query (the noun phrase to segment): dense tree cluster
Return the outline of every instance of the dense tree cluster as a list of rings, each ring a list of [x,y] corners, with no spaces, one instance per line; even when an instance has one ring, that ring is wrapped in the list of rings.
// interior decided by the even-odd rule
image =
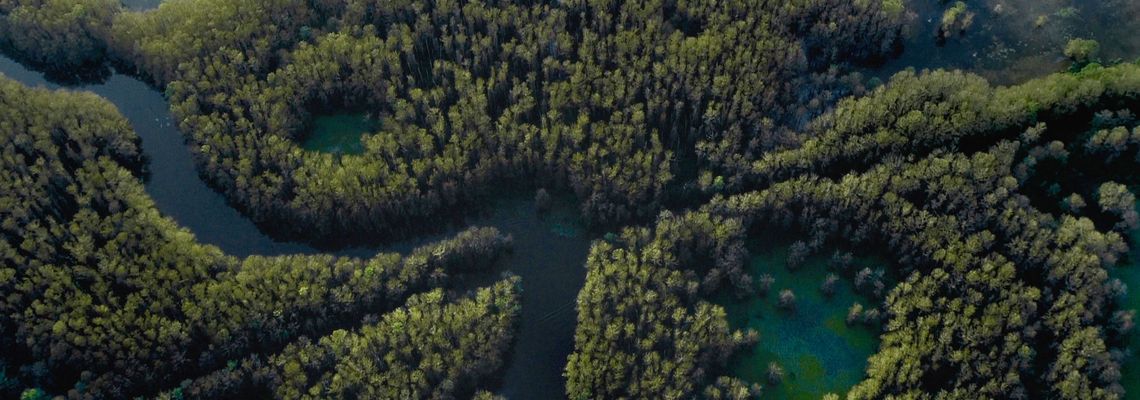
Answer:
[[[104,62],[108,36],[114,16],[121,11],[122,3],[118,0],[0,0],[0,47],[19,58],[36,66],[56,72],[95,67]]]
[[[1107,273],[1128,251],[1122,232],[1140,225],[1130,171],[1140,159],[1140,64],[1097,65],[1095,41],[1073,40],[1063,53],[1077,62],[1074,71],[1004,88],[963,72],[904,71],[868,94],[846,65],[877,60],[894,52],[901,2],[821,0],[704,2],[580,0],[520,3],[345,0],[168,0],[154,12],[126,12],[114,1],[0,0],[0,47],[31,62],[63,68],[111,61],[165,89],[205,178],[257,222],[287,236],[313,240],[414,234],[423,221],[470,208],[504,182],[573,190],[588,221],[604,225],[657,217],[651,227],[628,228],[592,245],[565,387],[570,398],[746,398],[760,394],[759,385],[724,376],[720,368],[734,351],[760,339],[729,327],[723,309],[706,301],[716,291],[768,293],[774,279],[744,274],[745,236],[769,228],[803,232],[787,257],[792,269],[831,241],[887,249],[898,285],[886,288],[880,271],[849,269],[851,255],[835,254],[835,270],[819,289],[827,295],[842,278],[883,302],[851,305],[846,322],[882,326],[881,346],[848,398],[1005,398],[1118,399],[1122,394],[1119,350],[1134,314],[1119,304],[1126,287]],[[128,125],[107,103],[86,95],[31,90],[0,80],[1,145],[0,338],[0,395],[112,398],[156,394],[163,397],[492,397],[477,382],[500,368],[518,312],[518,280],[511,277],[464,300],[438,289],[450,272],[485,267],[511,244],[494,230],[474,229],[404,255],[382,254],[367,260],[326,256],[231,257],[203,244],[157,212],[137,180],[144,162]],[[360,155],[323,154],[299,148],[317,114],[347,108],[380,120],[380,134],[364,136]],[[966,2],[948,7],[939,32],[943,39],[967,28],[973,20]],[[690,205],[702,196],[710,201],[695,211],[659,212],[669,202]],[[796,312],[796,293],[783,289],[776,298],[786,312]],[[783,381],[784,368],[773,362],[768,381]],[[544,189],[535,202],[550,202]]]
[[[741,270],[748,253],[743,246],[743,230],[739,221],[697,213],[674,216],[666,212],[654,228],[629,228],[614,243],[596,242],[588,255],[586,283],[578,297],[578,317],[574,353],[570,356],[566,371],[568,397],[574,399],[615,398],[689,398],[704,394],[714,397],[726,394],[719,377],[715,382],[713,373],[736,348],[756,340],[756,333],[729,330],[723,308],[703,300],[700,294],[711,292],[726,281],[741,290],[750,290],[751,278]],[[744,386],[726,391],[737,394]]]
[[[266,73],[277,61],[278,52],[287,49],[309,32],[319,29],[324,4],[344,3],[339,1],[317,0],[164,0],[158,9],[147,12],[124,12],[116,15],[109,40],[110,56],[118,63],[163,87],[176,79],[181,68],[193,70],[193,66],[179,67],[195,60],[213,57],[215,53],[240,54],[244,60],[241,67]],[[217,82],[221,84],[238,86],[239,82]],[[196,72],[203,74],[209,71],[203,69]]]
[[[203,377],[186,382],[162,397],[200,398],[205,399],[272,397],[284,399],[338,399],[361,398],[373,399],[448,398],[471,396],[481,379],[495,372],[502,364],[506,348],[510,343],[519,308],[518,278],[511,278],[478,291],[474,298],[447,302],[442,291],[436,290],[411,297],[405,305],[382,316],[379,320],[352,331],[337,330],[314,343],[305,338],[289,345],[279,353],[265,359],[254,356]]]
[[[1104,157],[1106,161],[1110,162],[1130,151],[1136,149],[1137,145],[1140,145],[1140,128],[1134,128],[1131,132],[1126,128],[1121,125],[1111,129],[1102,129],[1098,131],[1090,137],[1086,145],[1085,149],[1089,152],[1095,155]]]
[[[23,387],[78,398],[121,398],[149,394],[187,378],[213,371],[248,354],[272,354],[300,336],[319,337],[336,328],[358,324],[361,315],[383,311],[400,305],[409,295],[442,285],[448,273],[486,267],[510,246],[510,240],[493,229],[471,229],[447,241],[421,247],[407,255],[381,254],[369,259],[339,258],[326,255],[234,258],[211,246],[199,245],[190,233],[159,214],[138,178],[144,162],[138,150],[138,138],[111,104],[93,95],[28,89],[0,77],[0,126],[5,131],[0,143],[0,201],[4,210],[0,227],[0,348],[0,367],[7,382],[0,397],[15,398]],[[463,327],[465,333],[484,335],[477,340],[502,351],[497,344],[509,341],[505,319],[490,326]],[[492,305],[503,308],[502,318],[513,319],[513,300],[496,295]],[[492,360],[490,348],[478,348],[464,355]]]
[[[110,17],[81,18],[97,28],[98,47],[45,37],[63,47],[82,49],[106,48],[116,64],[166,87],[181,128],[191,137],[204,177],[259,223],[284,236],[308,239],[368,235],[399,236],[425,225],[411,223],[470,206],[500,181],[572,189],[582,201],[582,213],[590,222],[605,225],[653,217],[662,204],[700,179],[731,185],[758,153],[797,142],[793,127],[822,110],[824,105],[862,85],[843,73],[846,63],[879,60],[895,51],[901,8],[896,2],[827,0],[699,2],[651,1],[488,2],[273,0],[169,0],[150,12],[110,11]],[[382,134],[367,137],[362,155],[345,156],[305,152],[295,143],[311,128],[312,114],[339,108],[360,109],[382,120]],[[677,175],[682,164],[695,163],[702,172]],[[34,2],[8,1],[23,6]]]
[[[868,361],[867,378],[849,393],[850,398],[918,397],[969,398],[1121,398],[1120,352],[1114,351],[1131,325],[1128,312],[1116,311],[1124,287],[1106,274],[1128,249],[1123,237],[1112,228],[1127,229],[1135,223],[1134,195],[1124,186],[1106,179],[1129,179],[1128,168],[1103,168],[1100,152],[1124,153],[1136,122],[1132,116],[1140,105],[1140,66],[1128,64],[1107,68],[1092,66],[1073,74],[1058,74],[1013,87],[993,89],[981,78],[953,72],[902,73],[868,97],[842,101],[836,110],[811,124],[816,133],[799,147],[768,153],[754,164],[749,183],[764,188],[726,197],[720,196],[686,218],[718,220],[724,232],[689,230],[705,241],[743,236],[742,230],[800,229],[808,236],[788,258],[798,258],[832,240],[888,249],[897,262],[894,273],[904,279],[885,293],[883,307],[852,306],[847,322],[885,319],[879,352]],[[701,272],[706,260],[689,260],[666,249],[699,240],[658,234],[664,243],[652,242],[631,263],[628,251],[603,242],[595,245],[586,289],[579,300],[579,333],[568,370],[571,394],[607,393],[606,398],[629,394],[614,388],[645,387],[639,371],[657,371],[648,365],[630,372],[605,365],[624,349],[661,342],[648,329],[605,330],[605,321],[620,321],[643,294],[624,296],[608,293],[640,293],[624,280],[608,277],[661,257],[673,263],[669,270],[695,271],[688,293],[698,293],[696,281],[720,279],[717,271]],[[627,279],[643,289],[670,279],[631,273]],[[691,396],[692,385],[709,382],[692,378],[662,393]],[[1072,203],[1069,211],[1055,215],[1056,206],[1041,206],[1038,186],[1048,186],[1046,204]],[[678,217],[659,219],[656,231],[676,229]],[[866,281],[873,271],[846,271],[847,278]],[[717,336],[700,335],[707,347],[721,343]],[[642,304],[639,315],[657,315],[653,307]],[[620,365],[646,365],[634,355]],[[1081,207],[1084,198],[1095,199],[1100,207]],[[794,293],[780,293],[791,310]],[[637,354],[656,354],[659,345]],[[751,278],[737,277],[744,289]],[[682,304],[702,304],[699,296]],[[609,371],[591,376],[580,371]],[[599,376],[624,378],[617,383]]]
[[[1096,199],[1102,210],[1107,213],[1111,214],[1120,218],[1120,221],[1114,226],[1122,231],[1129,231],[1136,228],[1140,225],[1140,216],[1137,212],[1135,195],[1124,185],[1112,181],[1103,183],[1099,186],[1096,192]]]
[[[1084,121],[1101,106],[1108,106],[1133,100],[1140,94],[1140,65],[1125,64],[1110,68],[1093,65],[1075,74],[1056,74],[1018,86],[993,88],[982,78],[960,72],[936,71],[919,75],[911,71],[896,75],[887,86],[866,97],[842,100],[834,112],[812,123],[815,133],[800,146],[791,150],[766,153],[752,164],[751,179],[760,182],[774,182],[809,173],[835,177],[852,170],[864,169],[891,155],[923,154],[938,149],[976,148],[978,143],[1027,132],[1025,139],[1035,142],[1040,139],[1034,124],[1063,125],[1070,117],[1079,116]],[[1083,131],[1055,132],[1060,140],[1070,141]]]
[[[955,73],[900,74],[883,89],[866,98],[843,102],[834,113],[815,123],[821,133],[800,148],[768,154],[756,166],[758,182],[775,182],[765,189],[716,200],[707,207],[717,214],[741,218],[748,224],[801,226],[814,235],[831,235],[859,243],[879,243],[894,252],[905,278],[886,298],[887,323],[879,352],[869,360],[868,377],[850,393],[854,398],[907,397],[927,392],[953,398],[996,397],[1031,398],[1119,398],[1119,355],[1109,350],[1120,338],[1106,326],[1122,288],[1105,271],[1117,262],[1127,248],[1120,234],[1096,227],[1104,217],[1126,225],[1135,219],[1134,197],[1119,183],[1064,187],[1100,201],[1106,214],[1056,216],[1040,210],[1022,192],[1035,178],[1014,171],[1027,160],[1053,154],[1054,162],[1067,162],[1087,141],[1081,139],[1094,123],[1099,107],[1137,107],[1140,96],[1140,68],[1132,64],[1103,69],[1096,66],[1076,74],[1059,74],[1014,87],[993,89],[977,78]],[[1068,151],[1060,140],[1038,145],[1048,139],[1064,140],[1076,146]],[[1040,167],[1028,175],[1042,175],[1048,170]]]

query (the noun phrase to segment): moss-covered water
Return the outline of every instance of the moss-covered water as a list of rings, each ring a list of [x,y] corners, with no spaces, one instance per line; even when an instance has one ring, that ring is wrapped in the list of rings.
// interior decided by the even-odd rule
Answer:
[[[775,280],[766,296],[756,294],[738,300],[730,294],[722,294],[716,301],[726,308],[730,325],[736,329],[751,328],[760,333],[760,340],[753,348],[743,350],[730,360],[728,367],[731,374],[747,381],[764,384],[766,398],[785,399],[818,399],[826,393],[843,394],[863,378],[867,360],[878,348],[877,330],[858,322],[848,325],[846,321],[848,310],[855,302],[872,308],[877,302],[856,292],[851,279],[840,278],[833,296],[825,297],[820,288],[830,271],[829,263],[835,248],[829,248],[810,257],[794,272],[788,269],[787,263],[790,241],[772,238],[750,240],[749,248],[752,254],[747,271],[757,280],[764,274],[770,274]],[[886,267],[884,263],[872,257],[855,257],[848,271],[857,271],[865,267],[876,269]],[[796,305],[794,312],[780,310],[777,296],[785,288],[795,293]],[[773,385],[768,383],[768,365],[774,361],[786,372],[781,384]]]
[[[135,11],[144,11],[156,8],[165,0],[121,0],[124,7],[130,10]]]
[[[363,136],[373,133],[379,128],[379,122],[363,113],[335,113],[337,114],[321,115],[314,117],[312,130],[304,138],[302,145],[305,150],[337,154],[363,154],[364,148],[362,141]]]
[[[1120,280],[1126,284],[1129,290],[1122,304],[1122,309],[1140,311],[1140,228],[1130,232],[1130,252],[1126,261],[1120,264],[1111,271],[1111,276]],[[1122,374],[1121,383],[1124,387],[1128,399],[1140,399],[1140,329],[1134,328],[1126,339],[1126,358],[1122,366]],[[1139,202],[1136,207],[1140,207]]]

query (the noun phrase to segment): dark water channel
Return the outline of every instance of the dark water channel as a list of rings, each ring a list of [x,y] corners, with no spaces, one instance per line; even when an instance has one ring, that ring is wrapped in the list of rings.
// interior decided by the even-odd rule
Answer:
[[[564,397],[563,369],[571,349],[576,317],[574,304],[585,277],[584,263],[590,239],[580,223],[572,200],[557,198],[553,211],[541,217],[535,213],[532,198],[524,194],[500,196],[484,215],[471,218],[468,226],[492,226],[514,237],[514,249],[492,272],[463,278],[456,286],[470,288],[493,281],[508,271],[523,279],[522,312],[519,331],[497,392],[514,399],[551,399]],[[217,246],[227,253],[239,257],[254,255],[315,254],[321,251],[305,244],[276,241],[260,231],[255,224],[227,204],[223,196],[209,188],[199,177],[189,150],[170,113],[168,103],[159,91],[129,76],[114,74],[102,83],[70,86],[66,89],[90,91],[111,101],[129,121],[141,139],[142,152],[148,157],[148,176],[144,187],[161,212],[192,232],[200,243]],[[332,252],[342,256],[369,257],[380,251],[406,252],[418,245],[446,237],[463,228],[456,226],[438,234],[376,248],[352,248]],[[62,86],[6,57],[0,56],[0,74],[27,85],[56,89]]]

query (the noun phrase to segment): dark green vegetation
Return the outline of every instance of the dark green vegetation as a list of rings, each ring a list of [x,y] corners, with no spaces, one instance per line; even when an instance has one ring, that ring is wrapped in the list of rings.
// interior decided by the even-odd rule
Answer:
[[[5,79],[0,80],[0,126],[4,127],[0,204],[5,205],[2,223],[0,329],[3,349],[3,398],[39,391],[76,397],[119,398],[155,394],[188,378],[212,373],[249,354],[291,354],[310,347],[301,337],[321,337],[338,328],[358,325],[361,315],[386,312],[404,303],[410,295],[446,284],[448,274],[485,268],[510,246],[510,239],[491,229],[471,229],[447,241],[423,247],[406,256],[385,253],[368,260],[327,256],[231,257],[210,246],[197,244],[192,235],[158,213],[137,177],[144,162],[138,151],[136,136],[111,105],[93,95],[28,89]],[[314,371],[333,370],[394,355],[383,346],[396,346],[415,356],[446,353],[446,368],[419,363],[391,370],[390,384],[412,388],[413,372],[439,374],[455,384],[448,386],[427,385],[441,395],[470,393],[477,379],[497,369],[510,338],[517,307],[514,283],[503,283],[469,301],[444,306],[440,291],[410,301],[405,310],[386,315],[379,324],[368,323],[350,338],[354,345],[343,349],[346,335],[334,332],[314,354],[327,353],[328,360],[307,366]],[[428,330],[397,326],[408,311],[453,318]],[[366,393],[377,388],[359,375],[338,377],[340,393]],[[303,383],[288,378],[283,385],[329,385],[332,378],[319,375]],[[393,342],[392,329],[407,343]]]
[[[262,227],[282,237],[334,245],[414,237],[486,205],[505,187],[573,192],[594,232],[635,223],[594,242],[586,262],[586,278],[576,303],[574,346],[564,369],[568,398],[747,398],[751,397],[956,398],[1116,399],[1136,389],[1135,276],[1128,233],[1138,229],[1134,170],[1140,157],[1140,65],[1104,58],[1120,48],[1066,33],[1048,54],[1053,74],[1006,88],[964,72],[907,70],[867,88],[852,66],[883,61],[896,53],[907,13],[900,1],[673,2],[669,1],[441,2],[343,0],[169,0],[153,12],[128,12],[115,2],[0,1],[0,46],[32,65],[63,72],[114,65],[163,88],[205,180]],[[477,228],[403,256],[388,253],[369,260],[324,256],[233,258],[200,244],[160,215],[137,187],[143,163],[125,123],[91,96],[31,92],[9,84],[13,101],[43,102],[12,111],[11,157],[4,159],[11,192],[3,314],[5,395],[46,393],[98,397],[467,397],[491,388],[521,314],[518,278],[490,283],[472,298],[439,289],[454,272],[484,269],[509,243],[495,231]],[[1016,37],[988,22],[996,16],[1017,15],[1024,31],[1070,29],[1084,8],[1066,7],[1047,15],[1019,9],[1026,1],[933,2],[926,42],[985,51],[991,61],[1019,51],[999,47]],[[347,112],[368,114],[377,124],[328,134],[326,117]],[[546,210],[552,198],[545,190],[534,195],[534,210]],[[313,144],[341,137],[352,149]],[[871,266],[846,250],[885,261]],[[991,46],[970,41],[1001,35]]]
[[[688,398],[700,393],[750,392],[740,381],[724,378],[711,385],[710,367],[724,363],[734,350],[756,339],[754,334],[729,330],[723,308],[703,300],[700,295],[714,290],[726,282],[746,288],[751,284],[740,266],[747,254],[741,242],[743,230],[739,221],[710,217],[706,214],[686,214],[681,216],[664,215],[655,228],[630,228],[614,240],[595,243],[588,256],[586,283],[578,298],[578,323],[573,353],[567,366],[567,395],[573,399],[616,398]],[[736,389],[721,389],[724,383]]]
[[[712,184],[717,176],[733,177],[757,153],[796,141],[796,134],[786,127],[820,111],[824,104],[858,87],[837,65],[886,57],[894,43],[898,11],[884,11],[878,2],[812,1],[773,3],[570,2],[530,4],[267,0],[172,0],[147,13],[120,12],[114,7],[109,25],[99,18],[88,21],[90,37],[102,37],[106,58],[167,88],[176,119],[195,145],[196,156],[207,180],[261,225],[282,236],[321,241],[358,241],[365,237],[399,237],[418,231],[423,221],[470,208],[504,182],[572,189],[581,201],[582,215],[596,227],[652,217],[664,203],[688,198],[700,177]],[[382,122],[382,134],[367,137],[358,157],[302,151],[298,143],[312,124],[312,116],[344,108],[367,110]],[[694,161],[699,171],[678,171],[681,159]],[[64,47],[66,38],[43,35]]]
[[[0,2],[0,47],[37,66],[57,72],[88,68],[97,68],[103,61],[106,55],[106,39],[113,17],[122,9],[119,0],[37,0],[25,1],[5,0]]]
[[[627,251],[600,243],[594,250],[616,255],[631,250],[649,259],[668,255],[667,249],[689,243],[736,241],[743,229],[799,228],[807,233],[806,252],[818,249],[830,240],[888,249],[901,281],[887,293],[881,312],[885,321],[878,353],[869,359],[866,378],[849,392],[850,399],[931,394],[952,398],[1118,398],[1121,394],[1121,347],[1127,330],[1120,313],[1124,287],[1106,273],[1122,258],[1128,246],[1118,231],[1133,224],[1120,203],[1136,201],[1119,186],[1102,182],[1128,177],[1129,168],[1104,168],[1105,158],[1081,156],[1105,127],[1133,130],[1135,109],[1140,105],[1140,65],[1125,64],[1109,68],[1091,65],[1080,73],[1055,75],[1010,88],[992,88],[981,79],[957,72],[903,73],[868,97],[841,102],[835,111],[812,124],[813,137],[797,148],[770,153],[755,162],[748,180],[763,189],[715,199],[696,214],[683,218],[662,216],[656,230],[686,226],[693,236],[670,239],[640,251],[633,243]],[[610,297],[604,292],[583,290],[577,352],[570,360],[590,360],[623,343],[654,343],[656,330],[635,330],[627,336],[586,335],[598,321],[615,320],[627,312],[653,322],[653,315],[673,315],[702,304],[698,299],[680,303],[676,311],[657,311],[658,302],[651,295]],[[690,293],[722,276],[734,281],[733,290],[744,290],[751,281],[736,274],[744,256],[732,255],[732,263],[716,258],[679,265],[716,267],[715,271],[693,270]],[[680,352],[639,361],[627,382],[637,382],[686,360],[707,360],[700,366],[712,368],[716,357],[702,358]],[[1102,204],[1079,212],[1059,212],[1062,197],[1073,192]],[[572,381],[568,389],[572,397],[594,388],[630,388],[613,382]],[[725,349],[724,335],[701,334],[691,349]],[[700,387],[657,387],[656,396],[688,396]],[[663,274],[647,274],[647,287],[683,282]],[[720,231],[709,232],[688,221],[723,220]],[[692,331],[676,318],[660,323],[677,334]],[[586,287],[613,283],[591,270]],[[570,376],[602,367],[570,363]],[[597,270],[621,269],[625,262],[601,262]],[[1057,176],[1059,171],[1076,171],[1077,177]],[[712,325],[722,324],[714,308]],[[1114,160],[1134,163],[1134,156]],[[1047,194],[1037,193],[1046,181]]]
[[[164,0],[121,0],[124,7],[132,10],[143,11],[155,8],[159,6]]]
[[[405,306],[383,315],[378,322],[368,324],[355,331],[338,330],[314,343],[304,339],[287,346],[279,353],[263,361],[255,356],[204,377],[187,382],[165,396],[171,398],[234,398],[271,397],[291,399],[310,398],[447,398],[458,395],[470,395],[479,378],[501,366],[501,351],[509,344],[513,320],[517,313],[517,277],[479,291],[475,298],[447,304],[440,290],[413,296]]]

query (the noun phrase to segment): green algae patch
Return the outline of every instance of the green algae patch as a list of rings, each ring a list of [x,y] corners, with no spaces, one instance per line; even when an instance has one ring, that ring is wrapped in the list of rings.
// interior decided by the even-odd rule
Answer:
[[[774,282],[766,295],[755,294],[739,299],[728,293],[718,294],[716,302],[725,307],[730,325],[735,329],[754,329],[760,334],[760,340],[753,348],[740,350],[728,363],[728,373],[744,380],[764,385],[765,397],[787,399],[818,399],[828,393],[844,394],[863,378],[867,359],[877,350],[879,342],[877,329],[858,321],[849,325],[846,320],[848,310],[855,302],[871,309],[878,302],[856,292],[851,279],[841,276],[831,297],[824,296],[820,288],[829,273],[829,261],[836,248],[828,248],[809,258],[795,271],[788,270],[787,263],[790,240],[775,241],[765,238],[761,240],[750,240],[749,249],[752,255],[747,269],[756,282],[764,274],[772,275]],[[857,271],[866,267],[873,269],[886,268],[886,263],[874,257],[855,257],[848,271]],[[796,296],[795,311],[782,310],[778,305],[779,292],[789,288]],[[774,361],[784,369],[783,382],[773,385],[768,382],[768,365]]]
[[[1129,289],[1120,308],[1124,310],[1135,310],[1140,311],[1140,228],[1130,232],[1130,251],[1126,262],[1120,264],[1111,270],[1110,274],[1113,278],[1120,279]],[[1126,351],[1126,357],[1122,364],[1121,369],[1122,376],[1120,382],[1126,392],[1125,399],[1140,399],[1140,353],[1140,329],[1134,328],[1125,339]]]
[[[132,11],[145,11],[154,9],[159,7],[164,0],[122,0],[122,3],[125,8]]]
[[[364,152],[363,137],[376,131],[379,127],[379,123],[375,120],[362,113],[342,113],[317,116],[313,118],[313,127],[309,134],[305,136],[301,146],[306,150],[335,154],[360,154]]]

